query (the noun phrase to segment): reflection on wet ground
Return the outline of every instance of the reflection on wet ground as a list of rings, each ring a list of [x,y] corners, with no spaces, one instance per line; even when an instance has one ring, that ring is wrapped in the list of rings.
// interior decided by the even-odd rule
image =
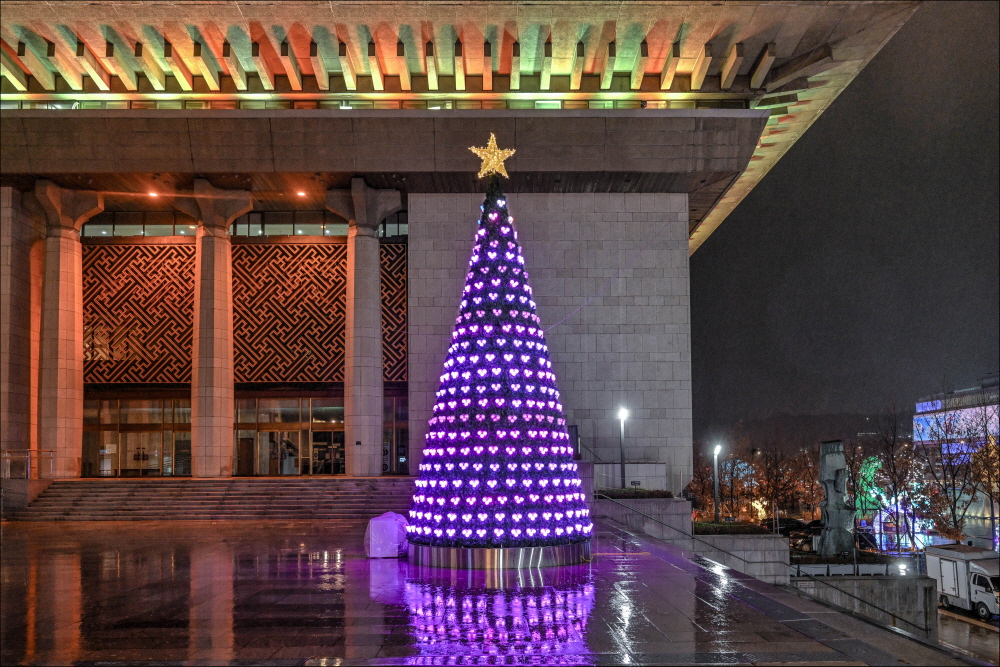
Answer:
[[[1000,634],[996,629],[996,616],[991,624],[993,629],[983,626],[988,625],[969,618],[963,618],[963,613],[944,612],[939,614],[938,621],[939,638],[941,642],[980,660],[994,664],[1000,660]]]
[[[606,525],[598,525],[592,564],[501,574],[416,568],[403,561],[366,559],[361,548],[362,533],[311,523],[127,523],[3,524],[2,566],[2,664],[129,663],[144,661],[196,664],[388,665],[808,663],[839,664],[962,664],[947,655],[731,571],[701,567],[675,551]]]

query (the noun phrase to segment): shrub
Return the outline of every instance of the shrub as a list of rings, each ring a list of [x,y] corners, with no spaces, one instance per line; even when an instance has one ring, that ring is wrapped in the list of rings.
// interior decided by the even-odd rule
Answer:
[[[661,498],[674,498],[674,494],[670,491],[641,489],[601,489],[595,493],[614,499],[638,499]]]
[[[748,523],[739,523],[735,522],[729,523],[693,522],[692,526],[694,535],[747,535],[770,534],[772,533],[759,525]]]

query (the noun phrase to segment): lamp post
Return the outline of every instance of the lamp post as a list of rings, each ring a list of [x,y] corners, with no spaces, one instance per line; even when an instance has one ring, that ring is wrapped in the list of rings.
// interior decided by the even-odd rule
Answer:
[[[620,421],[620,461],[621,483],[621,488],[626,489],[625,470],[624,434],[624,429],[625,421],[628,416],[628,410],[622,406],[618,413],[618,418]]]
[[[714,449],[714,457],[713,461],[714,471],[714,518],[716,524],[720,523],[719,493],[718,474],[718,456],[721,450],[721,445],[716,445]]]

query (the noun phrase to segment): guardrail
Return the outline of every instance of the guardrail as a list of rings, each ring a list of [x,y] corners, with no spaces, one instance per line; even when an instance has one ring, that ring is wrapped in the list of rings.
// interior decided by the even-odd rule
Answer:
[[[0,452],[0,479],[47,479],[54,477],[55,467],[55,450],[14,449]]]

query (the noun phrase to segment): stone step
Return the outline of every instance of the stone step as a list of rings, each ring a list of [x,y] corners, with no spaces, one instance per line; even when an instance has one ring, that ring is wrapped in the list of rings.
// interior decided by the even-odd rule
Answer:
[[[37,521],[190,520],[319,520],[345,526],[362,526],[368,519],[388,511],[404,513],[408,511],[414,487],[414,478],[334,479],[239,478],[231,480],[157,479],[57,480],[26,509],[15,516],[16,520]]]

